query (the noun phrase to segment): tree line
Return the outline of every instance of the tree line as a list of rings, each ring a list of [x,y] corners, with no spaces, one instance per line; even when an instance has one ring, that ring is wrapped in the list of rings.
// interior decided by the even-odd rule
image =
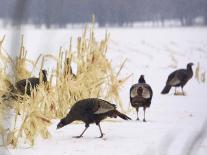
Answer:
[[[69,24],[81,23],[90,22],[93,14],[96,18],[96,22],[98,22],[99,26],[111,25],[115,25],[122,26],[126,24],[131,24],[135,22],[144,22],[149,21],[156,22],[158,21],[162,23],[167,20],[178,20],[181,24],[185,26],[189,26],[193,25],[193,20],[198,17],[202,17],[203,21],[206,26],[207,22],[207,0],[1,0],[0,9],[0,17],[5,25],[9,24],[30,23],[37,25],[47,25],[48,28],[52,25],[56,25],[60,27],[63,27]]]

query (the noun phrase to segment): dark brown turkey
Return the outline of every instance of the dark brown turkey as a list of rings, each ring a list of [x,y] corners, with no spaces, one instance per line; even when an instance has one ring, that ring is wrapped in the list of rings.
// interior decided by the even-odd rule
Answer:
[[[87,98],[89,99],[84,99],[79,101],[74,104],[65,118],[61,119],[57,126],[57,129],[61,128],[77,120],[82,121],[85,123],[85,128],[83,132],[78,136],[74,137],[77,138],[79,138],[83,136],[84,133],[87,129],[91,123],[96,123],[96,124],[99,128],[101,134],[99,138],[101,138],[103,137],[103,133],[100,126],[100,122],[104,119],[108,117],[116,118],[118,116],[123,119],[126,120],[131,120],[131,118],[120,112],[116,109],[116,105],[110,103],[104,100],[96,98]]]
[[[21,80],[17,82],[16,81],[15,87],[17,91],[21,94],[25,94],[25,93],[30,96],[31,94],[31,90],[37,87],[40,83],[40,77],[42,73],[42,80],[44,83],[47,82],[47,72],[46,70],[42,70],[39,76],[39,78],[33,77],[26,79]]]
[[[31,91],[35,88],[40,84],[40,78],[42,75],[42,80],[45,84],[47,81],[47,71],[45,70],[41,70],[41,72],[39,74],[39,78],[35,77],[31,77],[26,79],[22,79],[22,80],[16,82],[14,86],[12,85],[10,88],[10,92],[5,94],[2,96],[3,100],[16,99],[18,95],[17,94],[23,95],[26,94],[29,96],[31,96]]]
[[[149,108],[150,107],[153,94],[153,92],[150,86],[151,85],[146,84],[144,77],[144,75],[141,75],[139,79],[137,84],[132,85],[130,89],[130,100],[132,107],[136,108],[137,114],[137,120],[139,120],[138,113],[140,107],[143,107],[144,113],[144,117],[143,121],[146,122],[145,116],[145,112],[146,108]]]
[[[193,71],[192,69],[193,63],[188,63],[186,69],[180,69],[173,72],[169,75],[164,88],[161,93],[161,94],[165,94],[169,93],[169,92],[171,88],[171,87],[175,87],[175,94],[174,92],[175,96],[177,94],[176,89],[177,87],[181,87],[182,91],[182,95],[185,95],[183,89],[183,88],[186,84],[192,77],[193,75]]]

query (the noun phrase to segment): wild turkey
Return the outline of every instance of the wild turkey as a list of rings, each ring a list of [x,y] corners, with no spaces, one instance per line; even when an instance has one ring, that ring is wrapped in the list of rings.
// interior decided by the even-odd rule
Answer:
[[[174,92],[175,96],[177,94],[176,89],[176,87],[181,87],[183,96],[184,94],[183,87],[185,86],[187,82],[191,79],[193,75],[193,71],[192,69],[193,63],[188,63],[186,69],[180,69],[173,72],[169,75],[165,86],[161,93],[161,94],[165,94],[169,93],[169,92],[171,88],[171,87],[175,87],[175,94]]]
[[[91,123],[96,123],[96,124],[99,128],[101,134],[99,138],[101,138],[103,137],[103,133],[100,126],[100,122],[104,119],[108,117],[116,118],[118,116],[123,119],[126,120],[131,120],[131,118],[120,112],[116,109],[116,105],[110,103],[104,100],[96,98],[87,98],[89,99],[84,99],[79,101],[74,104],[65,118],[61,119],[57,126],[57,129],[61,128],[77,120],[82,121],[85,123],[85,128],[83,132],[78,136],[74,137],[77,138],[79,138],[83,136],[84,133],[87,129]]]
[[[7,93],[2,96],[2,97],[4,101],[12,99],[16,99],[17,97],[16,93],[17,94],[19,94],[24,95],[25,93],[30,96],[31,96],[31,90],[37,87],[40,83],[40,76],[39,78],[33,77],[30,78],[21,80],[15,83],[15,86],[12,85],[10,88],[10,93]],[[44,83],[47,82],[47,71],[45,70],[40,71],[42,72],[42,80]]]
[[[26,79],[21,80],[17,82],[16,82],[15,86],[18,92],[20,92],[20,94],[24,94],[25,93],[30,96],[31,96],[31,90],[37,87],[40,83],[40,79],[41,73],[39,74],[39,78],[33,77]],[[40,71],[42,72],[42,80],[44,83],[47,82],[47,71],[45,70]]]
[[[132,107],[136,108],[137,114],[137,120],[139,120],[138,114],[139,108],[139,107],[143,107],[144,113],[144,117],[143,121],[146,122],[145,116],[145,112],[146,108],[150,107],[153,94],[153,92],[150,86],[151,85],[146,84],[144,77],[144,75],[141,75],[139,79],[137,84],[132,85],[130,89],[130,100]]]

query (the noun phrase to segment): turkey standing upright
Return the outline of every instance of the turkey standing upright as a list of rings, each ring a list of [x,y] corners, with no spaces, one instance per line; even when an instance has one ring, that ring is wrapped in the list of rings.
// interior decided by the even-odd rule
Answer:
[[[176,87],[179,87],[180,86],[182,90],[182,94],[184,95],[183,87],[185,86],[188,81],[192,78],[193,74],[193,72],[192,67],[193,63],[188,63],[187,65],[187,69],[180,69],[173,72],[169,75],[164,88],[161,93],[161,94],[165,94],[169,93],[169,92],[171,88],[171,87],[175,87],[175,93],[174,93],[176,96]]]
[[[115,118],[118,116],[123,119],[126,120],[131,120],[131,118],[120,112],[116,109],[116,105],[110,103],[104,100],[96,98],[87,98],[89,99],[84,99],[79,101],[74,104],[65,118],[61,119],[57,126],[57,129],[61,128],[77,120],[82,121],[85,123],[85,128],[84,130],[80,135],[75,137],[78,138],[82,137],[82,136],[89,126],[89,124],[93,123],[97,123],[95,124],[98,125],[101,135],[99,138],[101,138],[103,137],[103,133],[100,126],[100,122],[104,119],[108,117],[112,117]]]
[[[151,85],[146,84],[144,77],[144,75],[141,75],[139,79],[137,84],[132,85],[130,89],[130,100],[131,104],[135,109],[136,107],[137,115],[137,120],[139,120],[138,114],[139,108],[139,107],[143,107],[144,113],[144,117],[143,121],[145,122],[146,121],[145,118],[145,112],[146,108],[150,107],[153,94],[153,92],[150,86]]]
[[[24,95],[25,93],[30,96],[31,96],[31,90],[37,87],[40,83],[40,78],[42,75],[42,80],[45,84],[47,81],[47,71],[45,70],[41,70],[40,75],[39,73],[39,78],[33,77],[31,77],[27,79],[23,79],[19,81],[16,82],[14,87],[13,85],[10,86],[10,90],[9,93],[4,94],[2,97],[4,101],[12,99],[16,99],[18,95],[16,94]]]
[[[23,94],[25,93],[30,96],[31,94],[31,90],[37,87],[40,83],[40,77],[42,73],[42,80],[44,83],[47,82],[47,71],[45,70],[41,70],[40,75],[39,73],[39,78],[33,77],[26,79],[21,80],[17,82],[16,82],[15,86],[17,91],[21,93],[19,94]]]

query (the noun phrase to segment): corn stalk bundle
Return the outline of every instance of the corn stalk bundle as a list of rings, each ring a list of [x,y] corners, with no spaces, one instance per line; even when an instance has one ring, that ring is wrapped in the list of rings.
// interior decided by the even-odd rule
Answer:
[[[31,145],[34,145],[36,137],[39,136],[46,138],[51,137],[48,128],[52,119],[59,119],[66,115],[73,104],[78,100],[91,97],[98,97],[112,102],[118,105],[121,110],[123,110],[122,104],[119,96],[119,92],[123,84],[130,76],[120,79],[119,74],[123,67],[126,61],[122,63],[117,71],[114,70],[111,63],[107,58],[107,51],[109,39],[109,34],[106,33],[105,37],[102,41],[97,41],[92,27],[87,34],[88,29],[86,28],[81,36],[77,38],[77,48],[72,50],[72,39],[71,37],[69,48],[65,50],[61,48],[56,56],[54,55],[40,55],[36,61],[27,59],[27,52],[23,43],[23,36],[22,38],[19,56],[14,59],[10,58],[10,56],[2,56],[2,50],[0,53],[0,61],[9,64],[13,66],[13,73],[15,78],[11,79],[6,73],[6,68],[2,68],[0,71],[1,76],[0,87],[3,92],[9,92],[7,85],[12,85],[16,81],[30,77],[32,76],[33,71],[37,69],[37,64],[42,57],[42,61],[40,66],[40,70],[44,68],[47,64],[47,59],[51,59],[55,61],[57,67],[53,69],[51,75],[48,79],[48,83],[43,83],[42,79],[40,84],[36,89],[32,90],[31,96],[24,94],[16,94],[17,97],[9,103],[11,108],[15,110],[14,125],[6,131],[0,121],[0,130],[5,133],[4,140],[6,145],[12,144],[15,148],[21,139],[23,139]],[[73,73],[72,63],[77,64],[77,73]],[[28,65],[32,65],[32,70],[28,70]],[[8,84],[4,81],[9,81]],[[0,45],[4,42],[2,41]],[[0,49],[2,49],[1,45]]]

